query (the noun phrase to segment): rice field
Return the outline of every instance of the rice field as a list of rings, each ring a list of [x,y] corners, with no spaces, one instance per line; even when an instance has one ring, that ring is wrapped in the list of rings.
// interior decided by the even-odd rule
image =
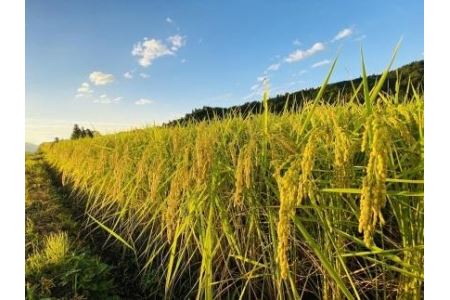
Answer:
[[[160,288],[154,295],[162,293],[166,298],[217,299],[417,299],[423,298],[424,216],[424,158],[424,104],[423,93],[413,88],[406,95],[380,93],[383,79],[370,89],[365,79],[350,99],[337,99],[334,104],[327,104],[320,97],[331,75],[331,71],[317,97],[306,103],[300,112],[290,111],[288,107],[283,114],[272,114],[266,109],[262,114],[245,117],[236,115],[223,119],[189,124],[185,126],[154,127],[85,139],[44,144],[41,148],[48,163],[61,174],[62,181],[83,197],[89,224],[109,233],[111,242],[123,245],[124,251],[132,251],[141,269],[143,278],[149,274],[158,280]]]

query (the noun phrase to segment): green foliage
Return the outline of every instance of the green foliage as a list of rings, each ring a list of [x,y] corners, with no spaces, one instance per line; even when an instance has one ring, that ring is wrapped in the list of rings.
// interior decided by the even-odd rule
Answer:
[[[68,210],[61,205],[61,199],[57,197],[46,170],[43,164],[43,160],[42,155],[27,155],[25,163],[25,190],[26,230],[25,232],[27,256],[34,251],[42,247],[43,243],[44,237],[53,233],[64,232],[72,233],[77,231],[77,225],[72,219]]]
[[[96,136],[100,135],[98,131],[92,130],[88,128],[87,128],[79,127],[78,124],[75,124],[71,135],[71,139],[74,140],[82,138],[92,138],[95,136]],[[56,140],[55,138],[55,142],[57,142],[60,140]]]
[[[26,247],[26,299],[115,299],[115,292],[116,288],[113,282],[111,274],[112,269],[95,256],[76,239],[80,227],[74,222],[68,209],[62,206],[62,201],[52,184],[41,155],[27,155],[25,163],[26,193],[26,225],[25,229]]]
[[[79,253],[72,250],[67,249],[63,256],[57,256],[58,260],[48,258],[47,248],[44,252],[35,254],[27,259],[26,272],[27,299],[39,299],[52,297],[54,298],[73,299],[78,296],[87,299],[113,299],[115,287],[110,274],[111,270],[109,266],[103,263],[97,258],[84,252]]]
[[[71,138],[72,140],[77,139],[79,139],[81,136],[81,130],[78,125],[79,124],[75,124],[72,132]]]
[[[410,86],[412,86],[417,90],[423,90],[424,86],[424,60],[408,64],[388,73],[386,78],[381,87],[382,92],[390,94],[395,93],[397,83],[398,93],[401,100],[412,93]],[[229,116],[246,116],[262,112],[262,105],[261,101],[252,101],[238,106],[234,106],[227,108],[205,106],[200,109],[195,109],[184,117],[170,122],[166,125],[171,126],[178,124],[186,124],[193,121],[201,121],[222,118]],[[315,97],[321,87],[316,88],[311,88],[276,96],[268,99],[269,110],[273,113],[280,114],[287,108],[290,110],[297,111],[301,109],[307,100]],[[325,102],[332,104],[335,103],[357,100],[361,103],[364,103],[364,98],[357,95],[356,99],[353,99],[355,95],[354,88],[359,86],[362,82],[364,78],[360,77],[349,81],[344,81],[328,84],[322,96]],[[379,82],[382,75],[369,75],[367,79],[368,86],[373,87]]]

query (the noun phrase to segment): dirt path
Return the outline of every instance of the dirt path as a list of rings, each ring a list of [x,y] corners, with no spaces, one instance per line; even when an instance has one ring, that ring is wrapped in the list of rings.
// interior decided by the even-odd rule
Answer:
[[[40,299],[44,298],[57,299],[147,299],[136,282],[137,270],[125,255],[113,247],[103,248],[106,237],[101,231],[92,233],[82,226],[84,214],[76,207],[75,202],[62,187],[58,185],[40,154],[27,155],[25,160],[26,168],[26,299]]]

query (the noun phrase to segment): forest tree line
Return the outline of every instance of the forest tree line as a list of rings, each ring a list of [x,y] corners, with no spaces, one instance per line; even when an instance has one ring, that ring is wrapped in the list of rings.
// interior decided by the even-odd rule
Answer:
[[[383,86],[382,91],[389,93],[394,93],[397,80],[399,81],[399,94],[401,99],[407,93],[412,95],[413,92],[410,87],[413,86],[416,91],[424,89],[424,60],[416,61],[389,72],[386,80]],[[168,122],[165,126],[172,126],[178,124],[182,125],[194,121],[200,121],[209,120],[217,118],[220,119],[230,115],[241,115],[246,116],[261,113],[262,109],[262,103],[260,99],[254,101],[245,103],[242,105],[226,108],[205,106],[199,109],[195,109],[190,113],[179,119]],[[315,97],[320,87],[305,89],[296,92],[277,95],[268,99],[269,109],[272,113],[279,113],[283,112],[285,108],[296,111],[301,109],[304,102]],[[324,102],[335,103],[337,99],[348,100],[354,94],[354,90],[359,86],[362,81],[361,77],[350,80],[342,81],[334,83],[328,85],[323,95]],[[371,75],[367,77],[370,88],[379,80],[381,75]],[[358,97],[357,101],[363,102],[362,97]]]

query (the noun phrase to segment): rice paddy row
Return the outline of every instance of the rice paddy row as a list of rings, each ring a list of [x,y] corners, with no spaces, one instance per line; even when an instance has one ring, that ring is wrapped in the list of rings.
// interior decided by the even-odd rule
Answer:
[[[245,118],[237,116],[182,126],[150,128],[80,140],[45,144],[41,148],[48,162],[61,173],[63,182],[87,197],[86,211],[91,221],[110,234],[112,239],[134,253],[143,273],[152,273],[159,282],[160,291],[167,298],[244,299],[297,299],[301,298],[336,299],[421,299],[423,292],[423,169],[423,95],[412,89],[412,94],[399,99],[399,95],[379,94],[376,86],[371,90],[364,84],[356,89],[354,97],[333,105],[320,103],[320,95],[303,107],[302,111],[273,115],[266,110],[263,114]],[[359,102],[359,90],[363,91],[364,105]]]

